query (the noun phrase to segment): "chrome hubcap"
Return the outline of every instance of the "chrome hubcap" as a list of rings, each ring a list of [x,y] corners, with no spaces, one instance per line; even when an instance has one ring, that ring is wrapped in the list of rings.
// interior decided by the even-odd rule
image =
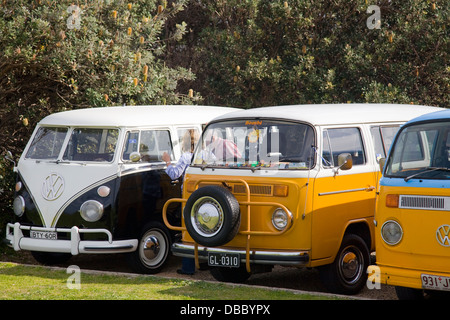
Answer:
[[[224,218],[224,214],[222,209],[220,205],[214,198],[208,197],[202,197],[196,201],[192,207],[191,214],[191,219],[192,225],[198,234],[204,237],[211,237],[218,233],[223,226]]]
[[[339,270],[343,279],[350,284],[357,282],[361,276],[363,271],[362,264],[363,266],[363,257],[360,251],[356,248],[352,246],[345,249],[342,253],[339,266]]]
[[[157,237],[153,236],[148,236],[144,241],[144,256],[148,259],[153,259],[159,254],[161,247],[160,249],[160,244]]]
[[[149,230],[142,238],[139,250],[139,255],[141,260],[143,264],[151,268],[157,267],[163,262],[168,251],[168,241],[164,235],[157,230]]]

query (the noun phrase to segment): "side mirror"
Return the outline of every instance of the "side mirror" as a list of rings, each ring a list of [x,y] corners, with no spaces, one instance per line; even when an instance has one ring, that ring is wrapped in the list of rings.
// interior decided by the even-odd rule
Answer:
[[[15,167],[15,161],[14,161],[12,153],[9,151],[7,151],[5,157],[5,159],[13,163]]]
[[[352,168],[353,162],[351,154],[347,153],[343,153],[338,155],[338,167],[337,167],[333,169],[334,173],[334,175],[337,175],[339,170],[348,170]]]
[[[14,167],[13,171],[15,172],[16,170],[16,163],[11,152],[9,151],[7,151],[5,157],[5,159],[13,163]]]
[[[384,167],[386,162],[386,158],[380,158],[379,162],[380,172],[383,172]]]
[[[342,170],[348,170],[352,168],[353,163],[352,156],[348,153],[343,153],[338,155],[338,168]]]
[[[139,152],[132,152],[129,157],[129,159],[133,162],[139,162],[141,158],[141,156]]]
[[[14,162],[12,153],[9,151],[7,151],[6,154],[5,158],[10,161]]]

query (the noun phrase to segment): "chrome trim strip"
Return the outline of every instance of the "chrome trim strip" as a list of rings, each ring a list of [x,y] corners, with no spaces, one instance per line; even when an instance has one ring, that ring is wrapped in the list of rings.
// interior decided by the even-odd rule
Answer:
[[[355,192],[364,191],[371,191],[375,189],[375,187],[371,186],[370,187],[354,189],[343,190],[330,192],[325,192],[317,194],[320,196],[329,195],[331,195],[345,193]]]

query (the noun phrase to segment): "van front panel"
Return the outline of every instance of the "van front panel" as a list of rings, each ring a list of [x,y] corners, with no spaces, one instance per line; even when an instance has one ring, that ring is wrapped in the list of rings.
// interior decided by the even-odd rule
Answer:
[[[448,277],[443,279],[448,280],[448,287],[436,287],[440,290],[450,290],[450,222],[449,218],[450,206],[450,123],[448,119],[435,119],[430,118],[426,121],[411,122],[403,127],[397,136],[387,161],[384,175],[380,182],[380,195],[377,205],[376,219],[377,227],[376,239],[377,253],[377,263],[381,268],[382,280],[389,284],[406,287],[432,289],[428,284],[441,276]]]
[[[100,186],[103,182],[117,178],[117,168],[109,166],[97,166],[93,165],[87,166],[83,166],[79,164],[66,164],[46,163],[42,162],[38,163],[32,160],[26,160],[21,163],[19,170],[24,183],[28,188],[37,211],[41,219],[41,225],[47,227],[55,227],[60,215],[67,206],[77,197],[97,185]]]
[[[376,219],[377,223],[377,235],[376,239],[377,257],[377,264],[381,267],[389,267],[397,269],[396,273],[407,275],[412,270],[417,270],[416,279],[420,278],[420,273],[444,273],[450,276],[450,232],[449,209],[441,209],[441,203],[450,203],[449,184],[444,185],[440,184],[439,188],[411,187],[395,186],[391,183],[387,185],[382,185],[380,191],[380,197],[378,202]],[[385,224],[390,221],[396,221],[401,228],[401,238],[398,244],[391,245],[386,242],[381,234],[383,227],[387,228]],[[398,197],[399,201],[398,207],[393,207],[390,201],[392,197]],[[403,285],[394,282],[390,279],[386,279],[387,283],[395,285]],[[407,203],[407,207],[402,207],[402,203]]]
[[[247,215],[247,205],[241,205],[248,200],[242,183],[232,181],[243,178],[242,176],[214,175],[215,181],[205,180],[205,175],[189,174],[186,178],[185,183],[186,187],[185,198],[189,197],[193,190],[189,190],[190,186],[198,185],[200,187],[213,184],[223,186],[222,182],[228,186],[240,204],[240,231],[268,232],[273,235],[250,235],[251,249],[282,250],[311,250],[311,202],[307,198],[311,199],[311,194],[308,195],[307,177],[291,178],[281,178],[267,177],[263,181],[258,173],[256,177],[246,177],[245,180],[250,188],[250,201],[254,203],[260,202],[269,203],[278,203],[284,205],[292,215],[292,222],[285,233],[281,234],[275,228],[272,223],[272,215],[279,206],[275,205],[264,205],[250,204],[250,220]],[[226,244],[227,247],[246,247],[247,235],[239,233],[233,240]],[[183,234],[183,241],[189,242],[193,241],[186,230]],[[273,194],[275,188],[287,193],[280,195]]]

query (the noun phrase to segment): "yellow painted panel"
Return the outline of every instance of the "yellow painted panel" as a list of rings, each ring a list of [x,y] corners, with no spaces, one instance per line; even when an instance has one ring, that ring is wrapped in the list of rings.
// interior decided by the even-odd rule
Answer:
[[[253,178],[245,177],[245,181],[251,186],[257,185],[259,188],[250,188],[260,193],[252,193],[250,199],[253,202],[275,202],[284,205],[291,213],[293,217],[292,227],[282,235],[252,235],[250,241],[252,249],[305,250],[309,250],[311,246],[310,242],[311,238],[311,217],[310,213],[311,207],[311,199],[307,203],[305,208],[305,198],[307,195],[307,178],[265,178],[262,184],[261,177]],[[279,207],[270,205],[268,206],[250,205],[250,231],[270,231],[275,233],[278,231],[271,225],[272,213]],[[248,231],[247,206],[242,204],[248,199],[244,193],[240,192],[234,194],[240,204],[241,212],[241,222],[240,231]],[[287,196],[273,196],[267,195],[264,186],[275,186],[287,186]],[[246,235],[239,234],[226,246],[242,248],[246,246]],[[185,185],[190,183],[192,185],[200,179],[205,179],[204,175],[186,175]],[[214,176],[215,179],[225,182],[233,188],[234,183],[228,181],[238,178],[227,176]],[[185,231],[183,234],[183,241],[193,241]],[[192,193],[186,192],[185,198],[189,197]],[[202,185],[209,182],[203,181]],[[312,194],[310,189],[309,196]]]
[[[386,187],[384,185],[380,190],[380,197],[377,206],[377,213],[375,218],[377,222],[376,234],[376,240],[377,262],[405,270],[410,269],[421,270],[425,272],[450,272],[450,247],[440,244],[437,237],[437,231],[441,226],[450,225],[449,212],[447,211],[416,209],[390,208],[385,206],[386,195],[390,194],[415,195],[449,196],[448,190],[444,188],[438,189]],[[403,230],[403,236],[401,241],[397,245],[391,246],[382,241],[381,232],[382,225],[389,220],[395,220],[400,224]]]

